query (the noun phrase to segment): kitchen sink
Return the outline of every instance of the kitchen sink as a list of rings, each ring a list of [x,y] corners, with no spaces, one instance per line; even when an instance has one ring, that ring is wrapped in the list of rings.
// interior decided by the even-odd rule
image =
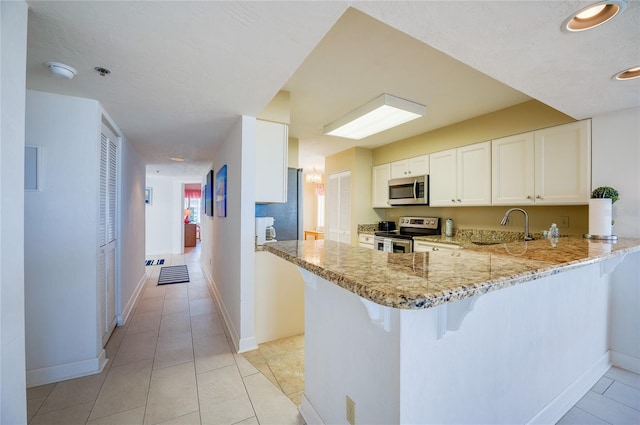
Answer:
[[[504,242],[496,241],[472,241],[473,244],[483,246],[490,245],[494,245],[503,243]]]

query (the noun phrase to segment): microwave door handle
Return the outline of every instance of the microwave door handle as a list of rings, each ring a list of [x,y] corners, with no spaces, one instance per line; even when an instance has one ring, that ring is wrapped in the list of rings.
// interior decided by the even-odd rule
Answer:
[[[418,179],[414,180],[413,189],[413,196],[414,200],[417,200],[417,189]]]

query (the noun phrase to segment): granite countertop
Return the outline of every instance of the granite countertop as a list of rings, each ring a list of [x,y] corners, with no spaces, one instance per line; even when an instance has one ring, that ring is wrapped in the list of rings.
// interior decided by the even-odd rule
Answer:
[[[445,250],[403,254],[388,253],[326,240],[310,241],[289,241],[277,242],[266,245],[263,249],[297,265],[362,297],[382,305],[400,309],[418,309],[427,308],[523,283],[640,250],[640,238],[621,238],[615,243],[571,237],[561,237],[554,248],[547,239],[528,241],[516,241],[483,246],[464,243],[465,249],[455,250]]]

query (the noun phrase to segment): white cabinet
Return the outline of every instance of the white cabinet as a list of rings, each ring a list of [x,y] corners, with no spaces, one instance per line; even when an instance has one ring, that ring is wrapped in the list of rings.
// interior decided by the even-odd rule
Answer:
[[[591,123],[589,119],[577,122],[541,130],[534,132],[535,142],[535,205],[588,204],[590,196],[591,170]]]
[[[492,205],[534,205],[534,132],[529,132],[497,139],[492,141]]]
[[[326,233],[327,239],[340,242],[351,243],[350,237],[351,211],[351,195],[350,182],[351,178],[350,171],[345,171],[328,175],[328,184],[326,197],[327,207]]]
[[[372,170],[372,208],[389,208],[388,199],[388,181],[391,176],[391,164],[387,163],[373,167]]]
[[[255,150],[256,158],[255,202],[261,203],[283,203],[287,201],[287,176],[288,154],[288,126],[285,124],[256,120],[256,146]]]
[[[430,206],[478,206],[491,204],[491,145],[489,141],[435,153],[430,155],[430,184],[429,188]]]
[[[492,141],[492,204],[497,205],[542,205],[587,204],[590,196],[590,120],[582,121],[498,139]]]
[[[391,162],[391,178],[395,179],[396,178],[411,177],[429,174],[429,155],[424,155],[415,157],[399,161]]]
[[[359,246],[365,248],[373,249],[374,247],[374,235],[368,234],[359,234]]]

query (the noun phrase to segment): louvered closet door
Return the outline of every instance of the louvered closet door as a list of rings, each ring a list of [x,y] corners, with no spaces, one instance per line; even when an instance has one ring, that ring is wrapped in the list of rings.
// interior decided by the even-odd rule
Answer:
[[[98,312],[101,325],[103,347],[106,343],[117,322],[116,309],[116,247],[117,243],[116,236],[117,223],[116,218],[118,154],[118,149],[116,137],[107,127],[103,125],[101,134],[100,153],[100,193],[99,232],[98,292]]]

